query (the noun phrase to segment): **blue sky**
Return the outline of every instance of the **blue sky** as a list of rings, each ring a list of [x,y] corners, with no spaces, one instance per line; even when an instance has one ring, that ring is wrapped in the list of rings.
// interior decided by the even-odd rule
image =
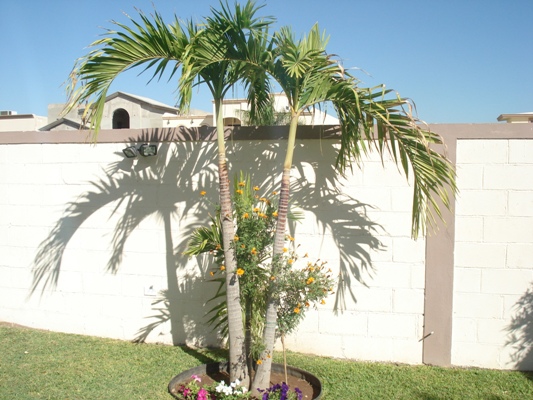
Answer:
[[[499,114],[533,112],[533,0],[377,0],[326,0],[259,0],[257,4],[265,4],[260,14],[276,16],[277,26],[290,25],[298,36],[307,32],[316,21],[330,36],[328,51],[341,57],[345,67],[359,68],[367,73],[357,73],[364,86],[374,86],[382,83],[415,101],[420,118],[431,123],[474,123],[495,122]],[[191,17],[199,20],[210,13],[210,6],[219,6],[216,0],[127,0],[56,0],[52,1],[30,0],[0,0],[0,37],[2,41],[0,69],[0,109],[47,116],[47,104],[64,102],[66,97],[62,83],[66,80],[75,60],[87,52],[87,46],[104,32],[103,28],[113,28],[111,21],[128,22],[125,12],[136,18],[135,6],[149,14],[155,7],[170,23],[174,14],[185,19]],[[137,76],[141,69],[127,73],[115,81],[110,93],[118,90],[149,97],[173,106],[176,101],[176,81],[146,84],[150,75]],[[191,107],[211,111],[211,101],[208,90],[204,88],[195,93]],[[244,95],[237,89],[235,96]]]

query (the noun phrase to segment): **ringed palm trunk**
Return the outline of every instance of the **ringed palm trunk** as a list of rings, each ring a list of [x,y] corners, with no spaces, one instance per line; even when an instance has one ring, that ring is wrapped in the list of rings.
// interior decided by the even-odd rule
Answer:
[[[285,236],[289,206],[290,182],[290,172],[292,165],[299,114],[300,113],[294,113],[291,118],[286,154],[283,170],[280,192],[280,197],[278,209],[278,216],[274,240],[273,261],[282,255],[285,242]],[[271,285],[267,301],[266,310],[265,325],[263,337],[263,342],[265,349],[261,357],[261,363],[258,365],[252,386],[254,390],[268,388],[270,385],[270,379],[273,353],[275,344],[277,319],[278,300],[276,296],[273,296],[276,281],[271,281]]]
[[[226,288],[229,337],[229,369],[231,383],[238,379],[243,387],[249,387],[250,379],[246,361],[245,340],[241,306],[239,281],[236,272],[237,267],[235,253],[232,243],[235,235],[228,170],[226,159],[223,118],[220,99],[215,99],[215,106],[217,118],[216,124],[218,148],[218,158],[219,186],[224,257],[226,269]]]

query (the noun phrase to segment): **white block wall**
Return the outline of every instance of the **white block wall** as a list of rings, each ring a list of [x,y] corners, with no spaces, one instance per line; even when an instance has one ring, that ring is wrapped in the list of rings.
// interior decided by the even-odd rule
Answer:
[[[207,212],[198,196],[199,190],[208,190],[207,197],[216,202],[216,174],[211,161],[216,159],[213,144],[189,143],[161,144],[157,158],[127,160],[120,154],[124,144],[48,144],[0,145],[0,253],[0,319],[38,328],[132,340],[151,324],[156,325],[146,340],[166,343],[217,344],[217,338],[205,324],[206,302],[214,291],[214,284],[209,282],[209,260],[188,260],[181,255],[184,240],[192,228],[207,218]],[[306,213],[305,221],[293,226],[293,233],[303,253],[328,261],[333,270],[342,273],[345,301],[334,296],[316,311],[310,311],[308,317],[288,342],[291,350],[339,357],[421,363],[424,286],[424,241],[413,242],[410,238],[411,191],[405,180],[391,163],[372,158],[339,185],[333,179],[334,144],[330,141],[298,141],[294,173],[295,193],[294,200]],[[229,145],[229,158],[233,174],[242,169],[254,175],[254,182],[266,187],[279,177],[283,147],[276,141],[234,142]],[[32,294],[31,289],[37,267],[60,270],[56,285],[39,286]],[[110,259],[118,246],[124,246],[117,259]],[[158,299],[169,289],[165,302]],[[124,221],[124,214],[135,217]]]
[[[452,363],[456,365],[477,366],[492,368],[510,368],[533,369],[533,360],[530,351],[530,341],[533,324],[533,165],[533,140],[459,140],[457,151],[458,184],[460,193],[456,206],[456,232]]]

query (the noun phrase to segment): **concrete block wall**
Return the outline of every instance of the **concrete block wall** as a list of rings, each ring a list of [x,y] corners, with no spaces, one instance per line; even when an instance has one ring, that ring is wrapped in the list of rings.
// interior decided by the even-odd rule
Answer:
[[[456,213],[456,227],[452,364],[456,365],[477,366],[492,368],[510,368],[533,369],[533,360],[529,350],[533,319],[533,298],[531,294],[533,281],[533,157],[533,140],[520,139],[500,140],[457,140],[457,166],[460,194],[457,200]]]
[[[0,235],[0,319],[38,328],[131,340],[146,335],[146,341],[197,345],[218,344],[219,339],[206,324],[207,300],[214,294],[215,284],[209,282],[210,259],[187,259],[181,255],[188,231],[207,219],[206,201],[200,201],[199,190],[206,189],[209,200],[216,202],[215,146],[211,141],[210,142],[160,143],[158,157],[129,160],[121,155],[122,143],[76,144],[30,144],[0,145]],[[298,142],[294,172],[294,202],[306,215],[305,220],[290,227],[303,253],[327,261],[335,273],[342,273],[341,289],[316,310],[310,310],[308,317],[287,343],[291,350],[340,357],[420,363],[424,272],[424,241],[414,242],[410,239],[410,189],[406,180],[388,160],[383,167],[378,157],[367,160],[363,169],[337,184],[331,166],[336,145],[334,141],[303,140]],[[247,142],[239,141],[229,145],[229,157],[232,173],[243,170],[252,174],[255,182],[265,188],[275,188],[278,183],[283,147],[276,141]]]
[[[414,242],[410,237],[411,187],[391,162],[370,155],[360,170],[356,168],[345,178],[337,178],[332,165],[338,143],[331,139],[307,139],[297,141],[292,183],[293,204],[304,212],[305,219],[289,226],[302,254],[327,261],[342,283],[326,304],[314,309],[287,342],[291,350],[337,357],[398,362],[527,369],[533,368],[533,356],[530,352],[533,334],[533,223],[533,161],[533,129],[526,124],[438,125],[434,130],[444,136],[457,166],[459,195],[443,238],[438,235]],[[185,141],[173,130],[158,132],[134,130],[101,132],[98,146],[89,145],[86,138],[72,138],[73,132],[19,133],[0,137],[0,319],[39,328],[132,340],[137,338],[155,342],[197,345],[218,344],[220,338],[206,326],[208,302],[215,289],[208,273],[214,266],[209,258],[185,259],[181,254],[190,231],[208,218],[208,201],[217,202],[216,150],[207,130],[197,132],[203,139],[194,140],[196,132],[186,132]],[[241,170],[253,175],[254,182],[266,191],[277,189],[284,142],[276,139],[276,127],[258,139],[228,140],[228,160],[233,174]],[[158,157],[126,160],[120,152],[131,141],[143,143],[149,136],[159,145]],[[450,300],[441,307],[433,291],[441,286]],[[207,190],[207,196],[200,201],[199,190]]]

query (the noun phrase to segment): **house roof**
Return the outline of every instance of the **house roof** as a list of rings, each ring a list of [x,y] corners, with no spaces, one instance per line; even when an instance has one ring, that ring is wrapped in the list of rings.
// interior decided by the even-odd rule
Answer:
[[[124,92],[118,91],[106,97],[106,102],[113,99],[117,97],[122,97],[140,103],[144,103],[148,104],[165,112],[175,114],[179,112],[179,109],[146,97],[131,94]]]
[[[81,124],[81,123],[65,118],[60,118],[44,126],[39,129],[41,131],[49,131],[58,126],[62,125],[66,125],[71,127],[75,129],[88,129],[87,126]]]
[[[496,119],[499,121],[520,120],[524,121],[525,120],[529,119],[533,119],[533,112],[526,112],[524,113],[520,113],[502,114]]]

